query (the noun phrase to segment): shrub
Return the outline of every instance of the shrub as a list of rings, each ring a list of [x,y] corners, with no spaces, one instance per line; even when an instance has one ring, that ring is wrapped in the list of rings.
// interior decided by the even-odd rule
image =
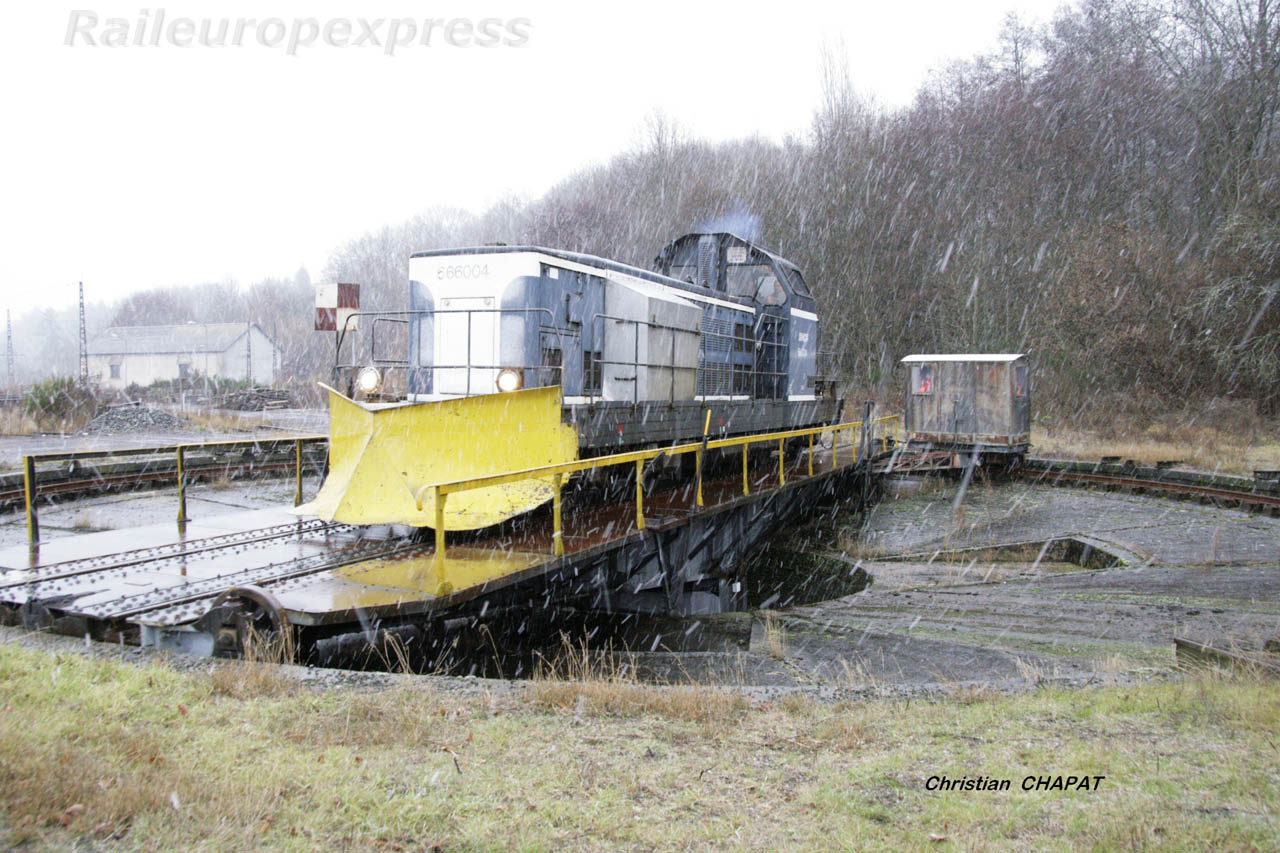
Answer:
[[[34,385],[24,397],[24,411],[38,423],[50,425],[60,429],[81,426],[93,417],[96,401],[93,392],[70,377],[55,377]]]

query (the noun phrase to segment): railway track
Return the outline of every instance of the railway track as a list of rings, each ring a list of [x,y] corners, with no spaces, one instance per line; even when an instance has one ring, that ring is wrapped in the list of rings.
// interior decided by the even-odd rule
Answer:
[[[1170,496],[1255,508],[1273,514],[1280,514],[1280,479],[1261,477],[1248,478],[1179,470],[1163,467],[1141,466],[1133,463],[1091,462],[1027,458],[1012,474],[1025,480],[1048,485],[1087,485],[1129,490],[1136,493],[1157,492]]]
[[[43,462],[39,474],[38,495],[42,497],[57,496],[63,499],[178,485],[178,464],[172,447],[152,449],[122,450],[58,455],[56,465]],[[223,479],[234,480],[263,476],[289,477],[295,473],[297,462],[293,450],[282,442],[264,440],[257,451],[194,451],[186,455],[182,470],[183,480],[189,484]],[[25,500],[23,472],[0,473],[0,512],[21,511]],[[303,449],[302,463],[305,472],[323,472],[327,461],[327,446],[309,446]]]

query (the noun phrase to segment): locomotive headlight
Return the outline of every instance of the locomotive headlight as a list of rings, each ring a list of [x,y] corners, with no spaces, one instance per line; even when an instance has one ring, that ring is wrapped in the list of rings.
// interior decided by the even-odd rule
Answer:
[[[500,392],[510,392],[518,390],[523,386],[523,377],[521,371],[514,369],[508,368],[500,371],[497,377],[496,383],[497,387]]]
[[[379,371],[374,367],[370,366],[362,369],[357,375],[356,384],[357,388],[363,393],[367,395],[375,393],[379,386],[382,378]]]

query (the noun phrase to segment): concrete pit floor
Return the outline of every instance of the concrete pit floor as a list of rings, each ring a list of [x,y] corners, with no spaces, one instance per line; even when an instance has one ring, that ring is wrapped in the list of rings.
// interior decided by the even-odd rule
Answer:
[[[1165,675],[1177,669],[1172,638],[1183,637],[1228,649],[1255,650],[1280,636],[1280,519],[1186,501],[1014,483],[970,486],[961,497],[957,484],[935,481],[913,496],[886,497],[861,520],[838,517],[798,532],[771,549],[784,560],[788,551],[825,554],[835,571],[852,564],[868,572],[872,581],[864,591],[832,600],[792,605],[756,622],[749,656],[771,662],[755,667],[754,681],[779,684],[939,687],[1061,680],[1070,683]],[[1083,534],[1130,556],[1128,565],[1099,571],[1040,557],[1039,541]],[[1026,543],[1003,554],[991,546]]]

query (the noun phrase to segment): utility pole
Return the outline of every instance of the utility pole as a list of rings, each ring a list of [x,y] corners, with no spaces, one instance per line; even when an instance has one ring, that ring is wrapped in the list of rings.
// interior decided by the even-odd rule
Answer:
[[[9,309],[6,309],[6,354],[8,387],[11,390],[15,388],[15,372],[12,333],[11,313]]]
[[[82,280],[79,284],[79,328],[80,346],[79,353],[80,381],[83,387],[87,387],[89,378],[88,367],[87,339],[85,309],[84,290]]]
[[[252,386],[252,323],[248,323],[246,334],[246,370],[245,377],[247,385]]]

